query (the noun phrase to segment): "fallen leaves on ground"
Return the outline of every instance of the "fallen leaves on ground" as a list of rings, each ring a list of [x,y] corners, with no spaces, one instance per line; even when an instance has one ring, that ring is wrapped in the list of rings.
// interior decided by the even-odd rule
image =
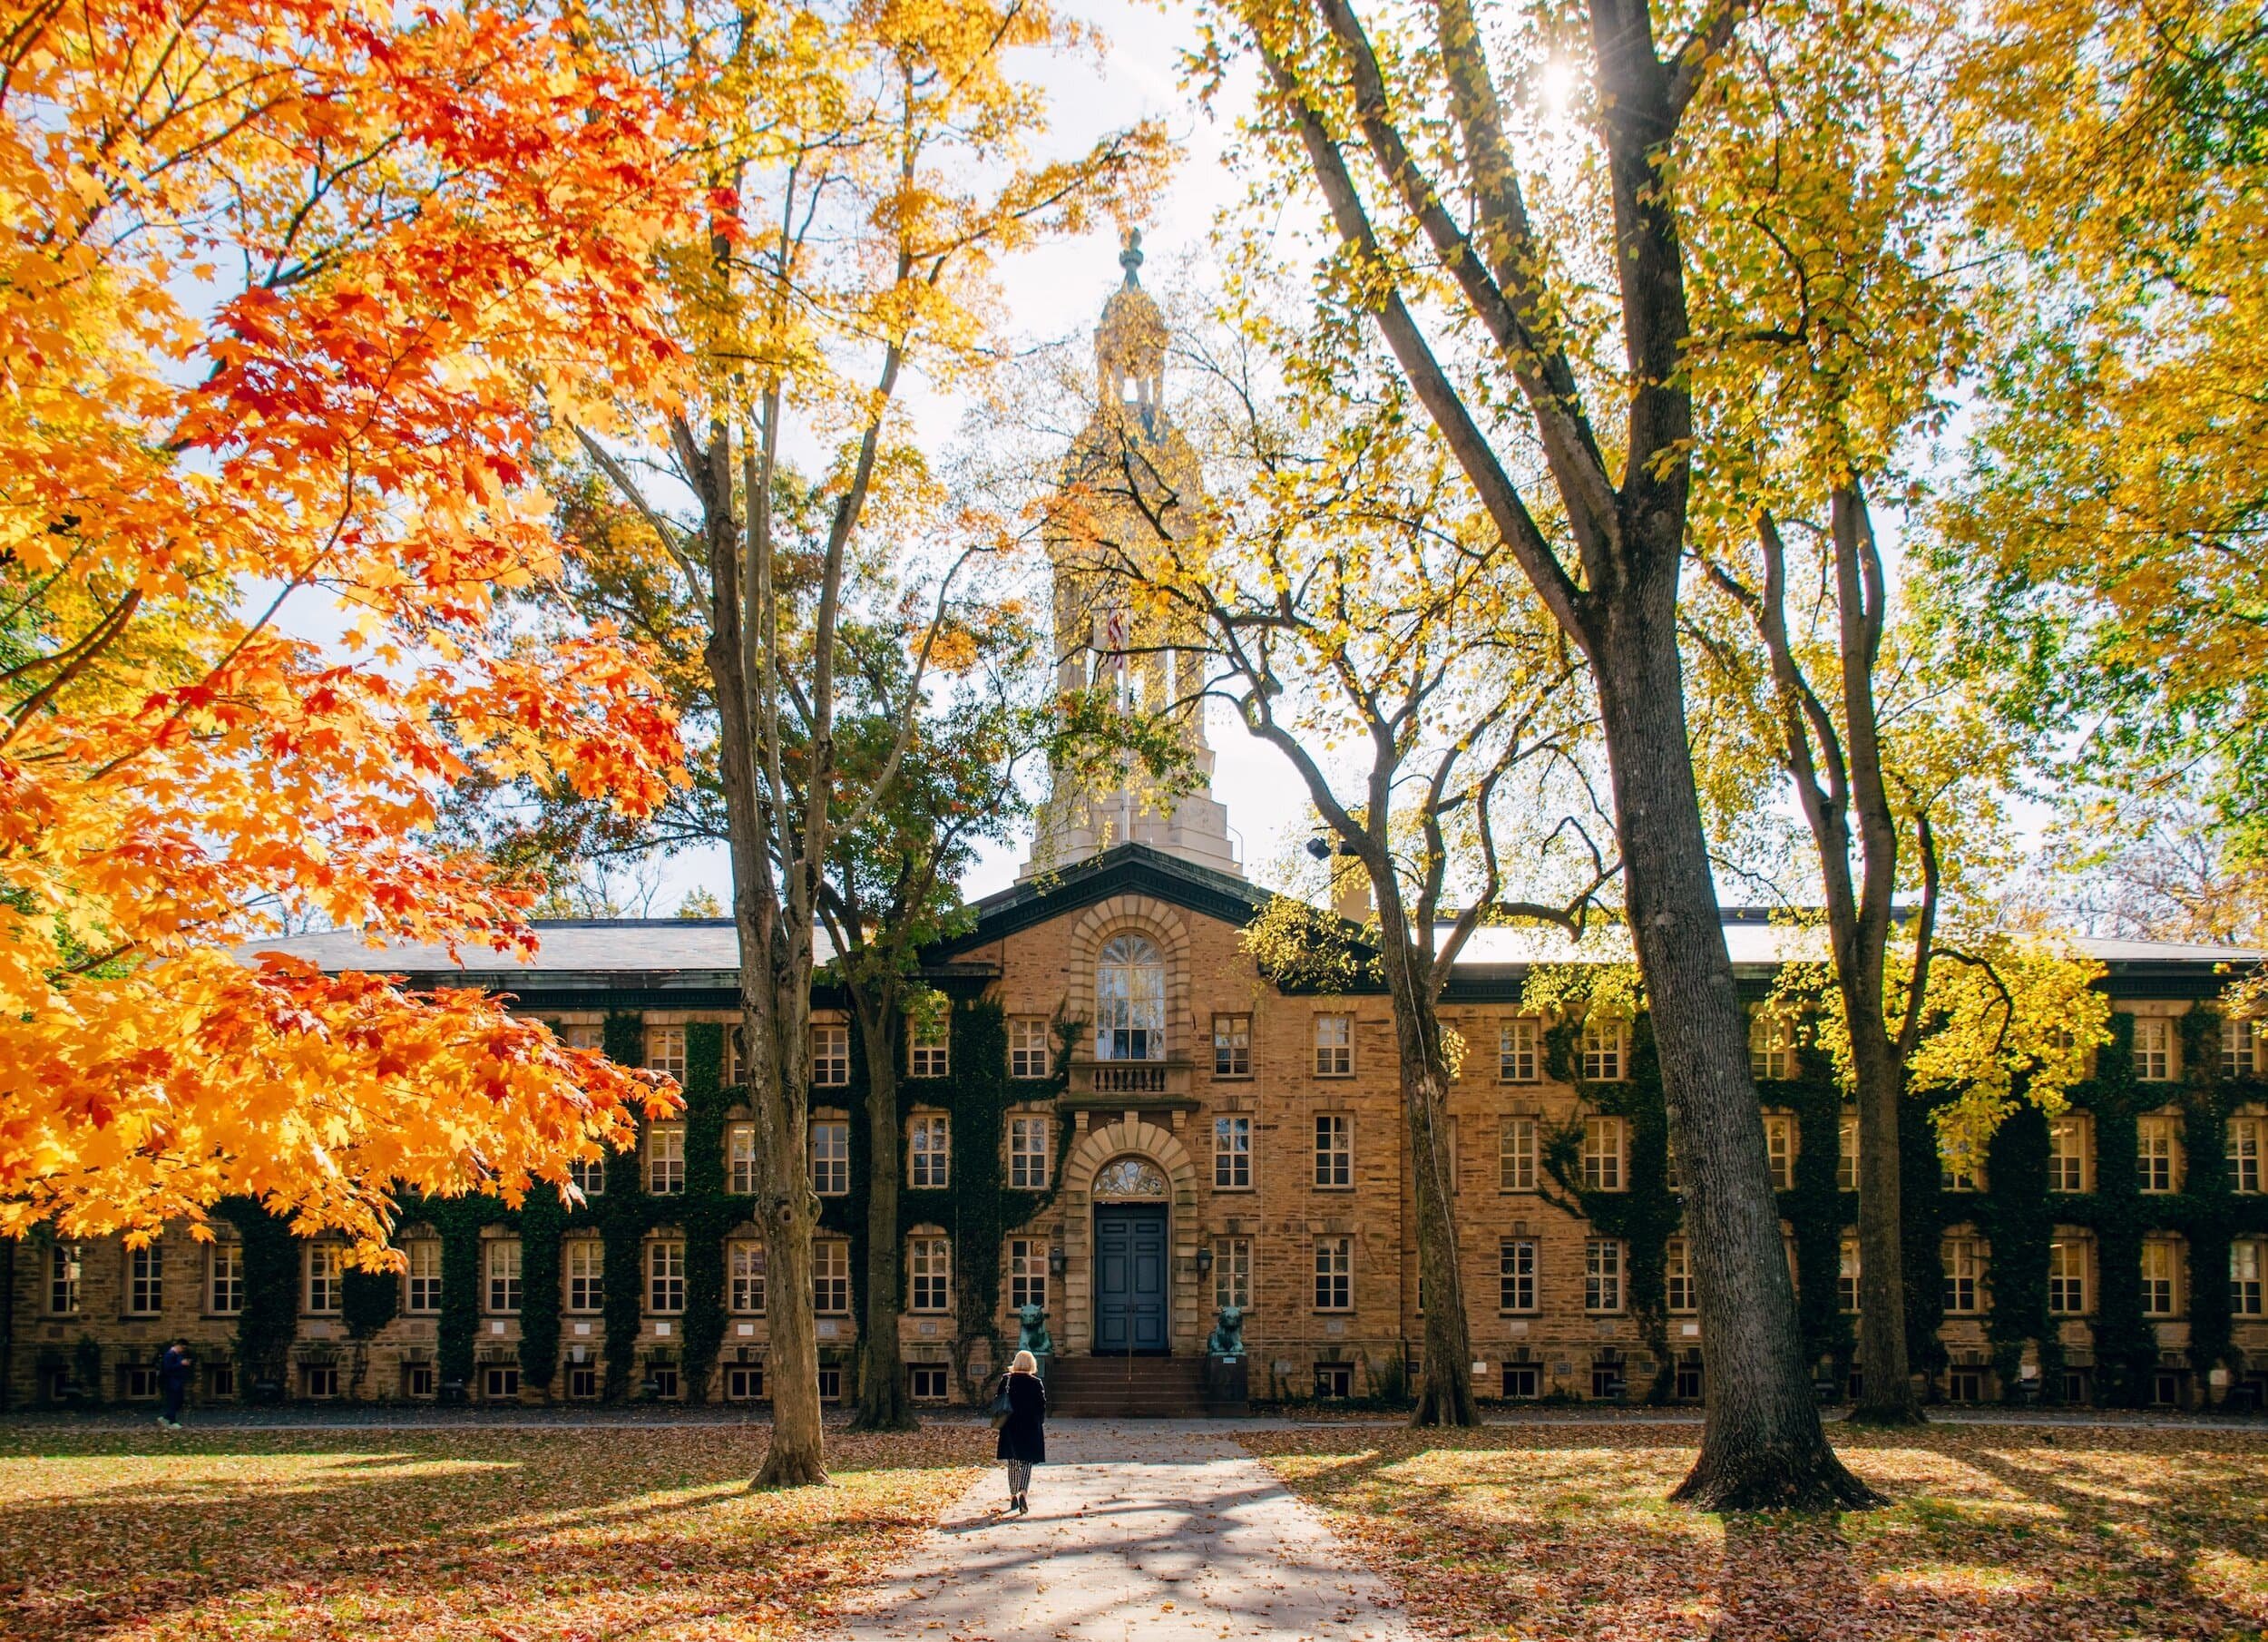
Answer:
[[[829,1435],[827,1486],[764,1493],[748,1491],[767,1436],[762,1427],[233,1434],[0,1432],[0,1637],[150,1642],[177,1638],[434,1638],[505,1642],[585,1642],[634,1635],[643,1642],[804,1637],[824,1629],[855,1591],[878,1578],[984,1461],[990,1432],[945,1424],[907,1436]]]
[[[1665,1502],[1695,1458],[1697,1430],[1658,1427],[1495,1427],[1461,1433],[1342,1428],[1247,1434],[1243,1442],[1400,1587],[1416,1619],[1440,1637],[1580,1642],[1984,1642],[2262,1638],[2268,1618],[2268,1436],[2256,1432],[1942,1425],[1908,1433],[1838,1432],[1837,1448],[1854,1471],[1897,1502],[1871,1513],[1719,1517]]]

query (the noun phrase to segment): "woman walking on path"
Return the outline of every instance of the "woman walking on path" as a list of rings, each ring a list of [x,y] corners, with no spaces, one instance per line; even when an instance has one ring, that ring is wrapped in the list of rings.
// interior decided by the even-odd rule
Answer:
[[[1029,1512],[1027,1493],[1033,1464],[1045,1462],[1044,1424],[1046,1403],[1045,1388],[1038,1374],[1036,1359],[1030,1351],[1018,1351],[1003,1381],[1002,1394],[1007,1402],[1007,1417],[1000,1427],[996,1456],[1006,1462],[1011,1498],[1009,1509],[1021,1514]]]

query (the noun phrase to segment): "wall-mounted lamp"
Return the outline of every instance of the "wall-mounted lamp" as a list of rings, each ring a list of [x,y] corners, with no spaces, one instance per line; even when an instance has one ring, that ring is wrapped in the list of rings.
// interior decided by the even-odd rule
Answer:
[[[1214,1256],[1212,1248],[1208,1246],[1199,1247],[1196,1256],[1197,1266],[1200,1276],[1208,1275],[1212,1266]]]
[[[1048,1257],[1049,1269],[1051,1275],[1060,1276],[1064,1274],[1066,1262],[1064,1251],[1060,1244],[1051,1246]]]

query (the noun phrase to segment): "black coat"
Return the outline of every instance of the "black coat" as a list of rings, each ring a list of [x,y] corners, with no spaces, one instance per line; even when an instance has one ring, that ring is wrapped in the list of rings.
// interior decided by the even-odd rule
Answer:
[[[1004,1377],[1010,1409],[1009,1417],[998,1432],[997,1458],[1035,1463],[1045,1462],[1044,1424],[1046,1399],[1043,1384],[1036,1375],[1011,1373]]]

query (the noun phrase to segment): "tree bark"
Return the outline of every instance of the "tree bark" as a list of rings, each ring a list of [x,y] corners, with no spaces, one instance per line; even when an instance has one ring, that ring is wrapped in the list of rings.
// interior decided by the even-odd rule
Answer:
[[[1381,921],[1381,961],[1393,1009],[1405,1125],[1415,1195],[1417,1245],[1423,1324],[1422,1379],[1411,1422],[1414,1426],[1475,1426],[1481,1422],[1469,1373],[1471,1347],[1453,1207],[1453,1160],[1443,1106],[1448,1080],[1429,968],[1411,944],[1408,923],[1390,860],[1381,855],[1387,870],[1371,874]]]
[[[1676,553],[1669,553],[1650,587],[1630,589],[1608,610],[1597,676],[1616,799],[1630,926],[1648,997],[1673,1139],[1683,1167],[1686,1227],[1698,1283],[1707,1413],[1699,1460],[1672,1498],[1719,1510],[1868,1507],[1882,1500],[1843,1466],[1827,1443],[1802,1357],[1794,1300],[1770,1178],[1759,1101],[1747,1068],[1746,1038],[1715,893],[1690,759],[1675,617]]]
[[[901,1131],[897,1081],[899,1027],[903,1017],[894,997],[875,998],[870,986],[854,985],[851,990],[858,1019],[868,1080],[865,1119],[869,1139],[867,1237],[860,1347],[861,1367],[858,1406],[851,1425],[855,1430],[899,1432],[917,1430],[900,1336],[902,1267],[899,1226],[900,1178],[898,1155]]]

